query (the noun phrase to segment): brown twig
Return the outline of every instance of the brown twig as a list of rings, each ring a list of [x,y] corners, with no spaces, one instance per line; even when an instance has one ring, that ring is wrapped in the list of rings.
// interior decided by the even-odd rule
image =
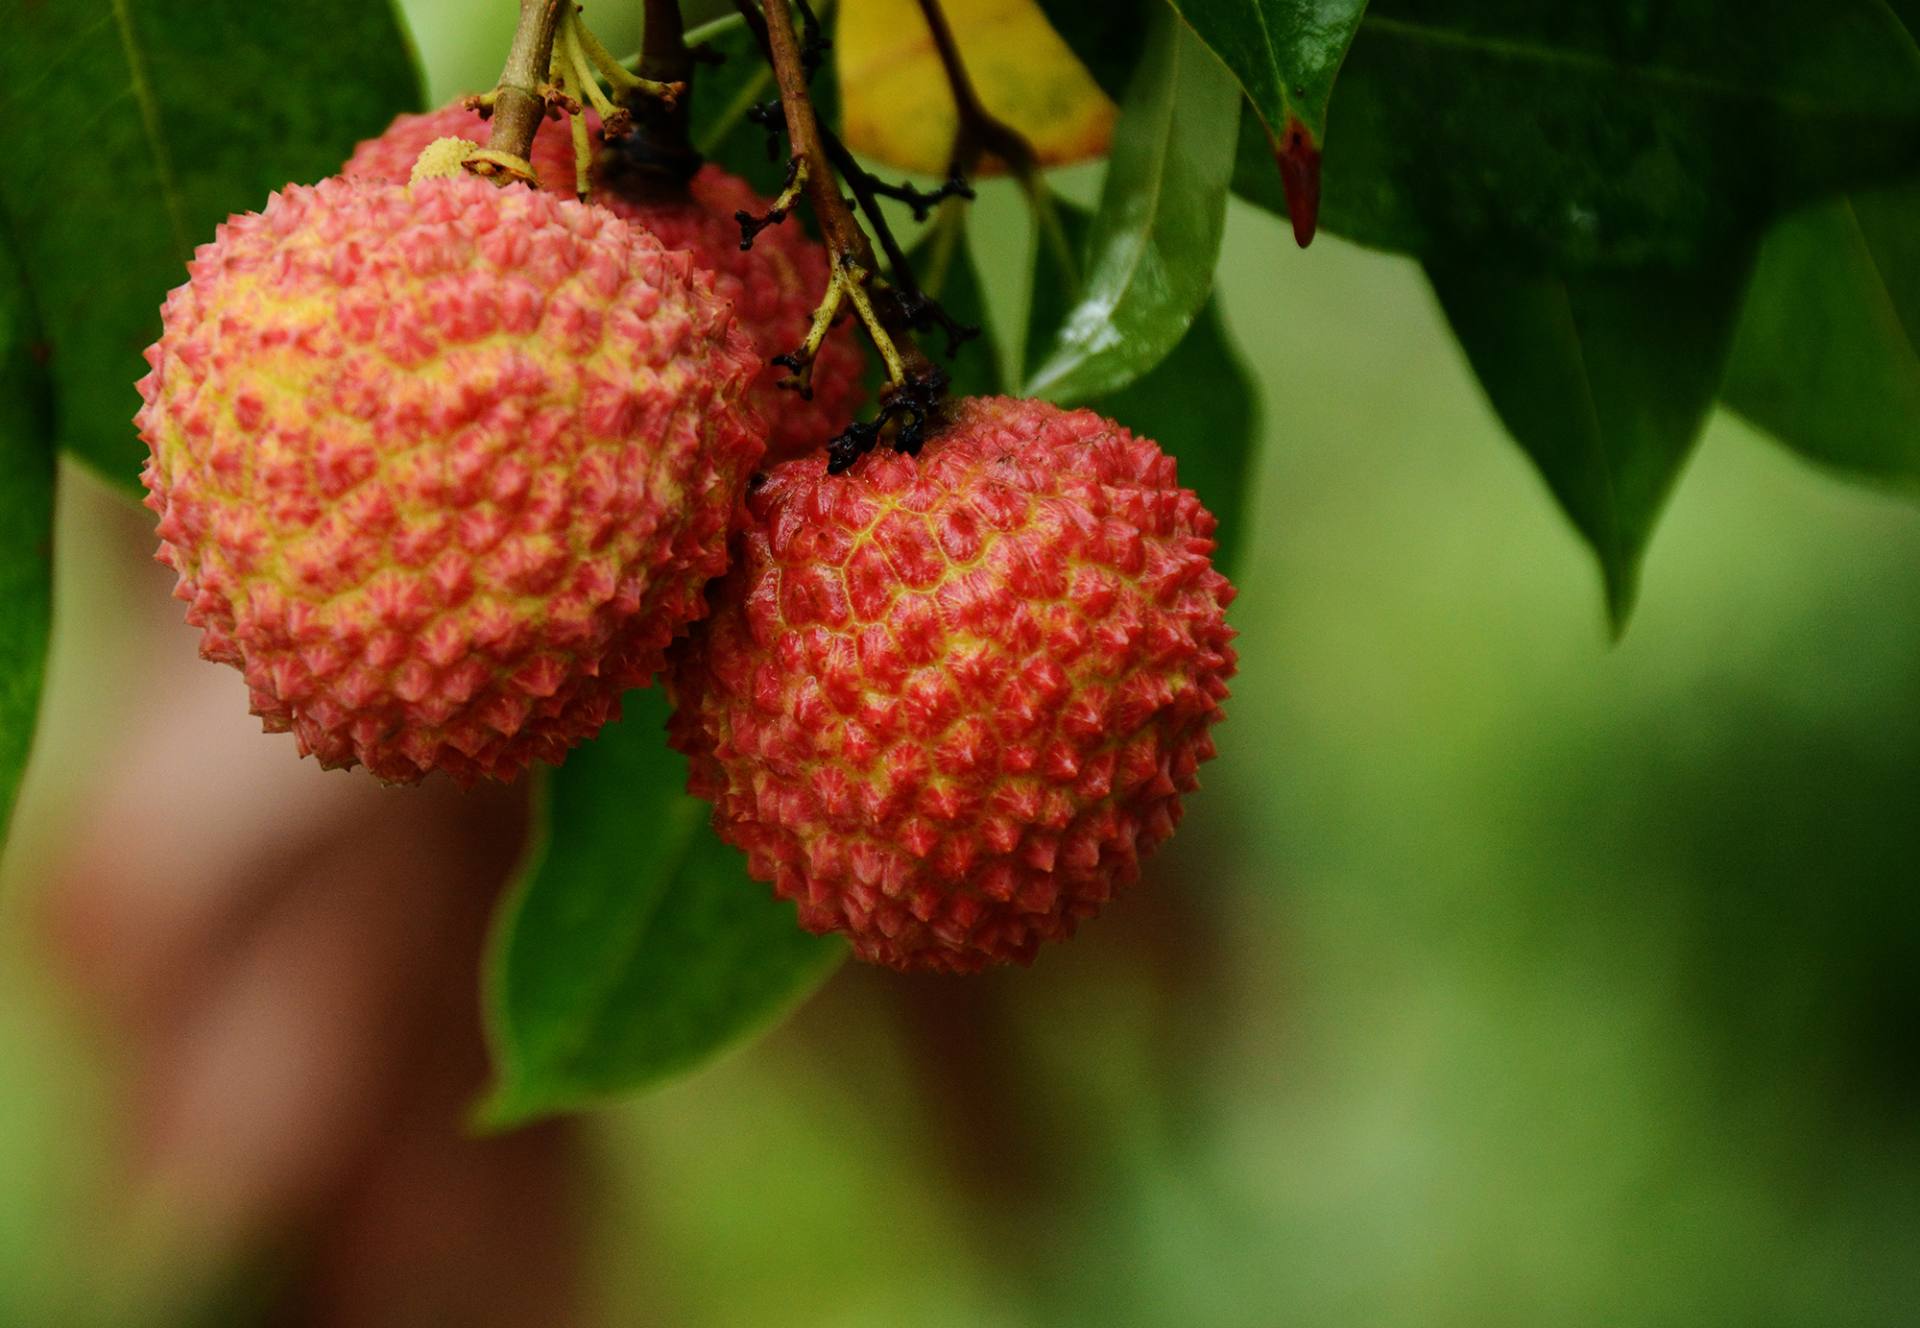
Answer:
[[[982,155],[994,155],[1028,188],[1037,177],[1037,156],[1025,137],[986,109],[972,84],[940,0],[919,0],[919,5],[932,36],[956,107],[957,127],[948,175],[964,177],[972,173]]]
[[[843,303],[851,305],[885,365],[888,382],[882,390],[880,417],[871,423],[856,422],[829,445],[829,470],[844,470],[891,428],[896,449],[915,453],[940,407],[947,377],[920,349],[912,337],[913,319],[881,274],[872,244],[845,199],[807,88],[810,62],[799,41],[788,0],[765,0],[763,15],[750,0],[736,0],[740,11],[759,37],[775,73],[797,182],[804,190],[830,257],[830,282],[803,346],[774,360],[792,370],[784,385],[807,392],[813,361]]]
[[[646,0],[639,73],[642,78],[665,83],[686,82],[692,74],[694,62],[685,42],[684,23],[678,0]]]
[[[787,0],[766,0],[765,21],[769,53],[781,99],[793,156],[801,160],[807,196],[830,252],[839,262],[855,264],[869,275],[878,269],[869,238],[855,219],[840,192],[837,178],[830,167],[811,99]]]

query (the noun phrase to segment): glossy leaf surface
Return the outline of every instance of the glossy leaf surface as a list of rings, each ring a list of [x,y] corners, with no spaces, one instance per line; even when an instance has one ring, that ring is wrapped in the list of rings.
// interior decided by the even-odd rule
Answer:
[[[841,944],[800,931],[793,907],[747,877],[742,856],[716,839],[707,824],[708,806],[684,793],[684,762],[664,744],[665,703],[657,689],[628,694],[628,716],[544,777],[534,852],[497,920],[485,995],[498,1084],[481,1113],[486,1124],[503,1127],[557,1111],[584,1107],[691,1069],[775,1018],[824,979],[844,954]]]
[[[1031,0],[943,0],[943,8],[975,93],[987,110],[1022,134],[1042,164],[1056,165],[1097,157],[1107,152],[1116,108]],[[839,11],[833,59],[842,95],[845,138],[850,147],[890,166],[932,175],[944,174],[950,161],[958,122],[955,103],[928,26],[916,0],[856,0]]]
[[[1181,484],[1193,489],[1219,521],[1217,562],[1229,575],[1236,575],[1245,540],[1249,490],[1256,480],[1257,441],[1260,427],[1258,393],[1253,376],[1228,335],[1216,299],[1210,298],[1184,337],[1157,367],[1119,392],[1085,404],[1152,440],[1177,459]],[[1038,251],[1028,315],[1028,353],[1042,346],[1073,304],[1073,281],[1053,247],[1043,242]],[[1090,222],[1086,212],[1064,203],[1057,210],[1069,254],[1083,244]]]
[[[1026,391],[1069,404],[1117,391],[1153,368],[1176,345],[1208,297],[1221,237],[1241,94],[1231,75],[1184,24],[1164,17],[1126,97],[1115,133],[1113,156],[1090,234],[1086,280]]]
[[[1367,244],[1423,254],[1475,254],[1564,266],[1698,265],[1746,243],[1769,217],[1820,196],[1920,170],[1920,50],[1884,0],[1755,5],[1745,0],[1679,0],[1657,5],[1540,4],[1533,0],[1373,0],[1340,76],[1337,109],[1327,135],[1322,219],[1327,228]],[[1285,201],[1265,136],[1243,127],[1236,189],[1284,216]]]

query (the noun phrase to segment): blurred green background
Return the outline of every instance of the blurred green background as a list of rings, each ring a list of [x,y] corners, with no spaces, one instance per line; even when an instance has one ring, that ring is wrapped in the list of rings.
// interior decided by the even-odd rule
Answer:
[[[1242,669],[1206,787],[1143,887],[1031,970],[935,983],[849,967],[776,1034],[596,1123],[613,1185],[597,1224],[596,1274],[610,1321],[695,1325],[1906,1324],[1920,1311],[1920,512],[1817,473],[1731,416],[1715,419],[1652,546],[1639,611],[1623,644],[1608,646],[1594,567],[1482,400],[1416,266],[1323,238],[1302,255],[1274,218],[1234,204],[1220,284],[1227,316],[1263,386],[1265,426],[1237,607]],[[106,1046],[50,984],[33,921],[43,866],[68,837],[105,834],[72,793],[90,766],[113,759],[116,720],[98,698],[140,667],[145,519],[71,472],[62,503],[59,632],[39,756],[0,886],[0,1324],[170,1323],[143,1286],[115,1286],[88,1215],[114,1102]],[[453,19],[454,0],[408,4],[437,96],[488,82],[503,36]],[[987,188],[973,239],[1004,316],[1030,242],[1008,186]]]

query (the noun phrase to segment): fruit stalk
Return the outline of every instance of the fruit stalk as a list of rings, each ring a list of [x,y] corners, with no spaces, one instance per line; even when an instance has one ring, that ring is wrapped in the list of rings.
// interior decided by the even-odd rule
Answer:
[[[919,0],[919,5],[928,26],[956,107],[957,127],[949,169],[950,176],[963,177],[971,174],[983,153],[997,157],[1030,192],[1037,178],[1037,157],[1023,136],[985,108],[972,84],[940,0]]]
[[[692,73],[693,61],[685,42],[684,23],[678,0],[647,0],[639,72],[641,77],[661,82],[686,82]]]
[[[939,372],[915,344],[907,317],[886,291],[869,286],[879,267],[871,243],[841,195],[839,181],[831,166],[808,90],[808,77],[787,0],[766,0],[764,11],[768,56],[775,73],[793,154],[801,163],[797,170],[832,259],[836,289],[828,292],[829,303],[843,295],[856,309],[886,364],[890,386],[897,389],[937,376]]]
[[[679,0],[647,0],[638,73],[641,86],[669,86],[684,89],[684,94],[672,99],[636,94],[620,99],[633,118],[634,128],[624,162],[636,168],[635,185],[654,197],[687,198],[689,182],[703,162],[690,140],[691,91],[696,63],[686,44]]]
[[[527,159],[540,124],[547,114],[548,77],[556,34],[568,0],[520,0],[520,15],[502,74],[491,98],[492,124],[487,150],[523,160]]]
[[[1079,264],[1072,252],[1033,148],[1021,133],[986,109],[975,90],[940,0],[919,0],[956,107],[957,125],[948,171],[949,182],[964,182],[974,171],[982,154],[998,158],[1013,175],[1027,197],[1042,238],[1060,269],[1077,285]],[[971,198],[971,192],[954,191],[960,196]]]

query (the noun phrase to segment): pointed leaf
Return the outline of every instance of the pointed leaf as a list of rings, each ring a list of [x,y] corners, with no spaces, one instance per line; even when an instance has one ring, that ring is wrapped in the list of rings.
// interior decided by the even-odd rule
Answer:
[[[0,847],[4,846],[8,822],[35,731],[50,629],[51,555],[54,460],[47,384],[41,363],[34,315],[18,277],[12,255],[0,249]]]
[[[1920,492],[1920,184],[1897,189],[1855,194],[1786,219],[1767,237],[1732,353],[1723,396],[1727,403],[1795,450],[1820,463]]]
[[[7,231],[15,238],[47,343],[59,440],[117,484],[134,489],[143,453],[131,424],[144,349],[157,335],[164,292],[185,279],[184,262],[229,213],[260,208],[275,188],[335,173],[356,140],[382,130],[395,113],[419,104],[411,51],[386,0],[336,0],[324,5],[277,5],[241,0],[60,0],[56,3],[8,4],[0,50],[0,120],[37,129],[10,138],[5,199]]]
[[[664,701],[656,689],[628,694],[628,716],[546,775],[539,807],[542,828],[527,867],[497,917],[485,988],[497,1083],[480,1116],[487,1125],[501,1128],[551,1113],[589,1106],[691,1069],[771,1022],[822,981],[844,954],[840,943],[801,932],[793,908],[747,877],[740,854],[716,840],[707,825],[708,806],[684,793],[684,762],[664,746]]]
[[[1177,459],[1180,483],[1194,490],[1218,520],[1216,563],[1231,576],[1235,572],[1244,541],[1245,495],[1253,482],[1259,421],[1257,385],[1227,333],[1215,299],[1211,297],[1175,349],[1153,370],[1124,389],[1086,404],[1158,444]],[[1072,281],[1055,248],[1043,242],[1037,254],[1028,315],[1028,347],[1042,346],[1072,305]],[[1082,247],[1091,220],[1085,211],[1063,201],[1055,205],[1069,254]]]
[[[1368,0],[1171,0],[1178,12],[1236,75],[1264,125],[1287,197],[1297,241],[1304,247],[1314,234],[1319,206],[1321,161],[1331,90]]]
[[[1240,93],[1231,75],[1183,23],[1161,16],[1115,128],[1113,155],[1091,234],[1089,271],[1079,299],[1026,392],[1064,402],[1085,400],[1117,390],[1153,368],[1178,342],[1208,297],[1224,224],[1226,190],[1232,166]]]
[[[1532,0],[1373,0],[1340,74],[1338,112],[1328,130],[1322,220],[1329,229],[1367,244],[1418,253],[1477,254],[1544,266],[1699,266],[1745,240],[1775,214],[1838,191],[1897,179],[1920,168],[1920,50],[1884,0],[1754,4],[1751,0],[1674,0],[1658,5],[1536,3]],[[1243,129],[1235,187],[1283,216],[1286,208],[1265,135]]]
[[[1741,260],[1685,277],[1667,272],[1560,276],[1431,263],[1427,272],[1457,336],[1501,420],[1536,465],[1565,512],[1599,557],[1615,631],[1623,628],[1635,595],[1640,562],[1658,516],[1716,394],[1749,264]]]

